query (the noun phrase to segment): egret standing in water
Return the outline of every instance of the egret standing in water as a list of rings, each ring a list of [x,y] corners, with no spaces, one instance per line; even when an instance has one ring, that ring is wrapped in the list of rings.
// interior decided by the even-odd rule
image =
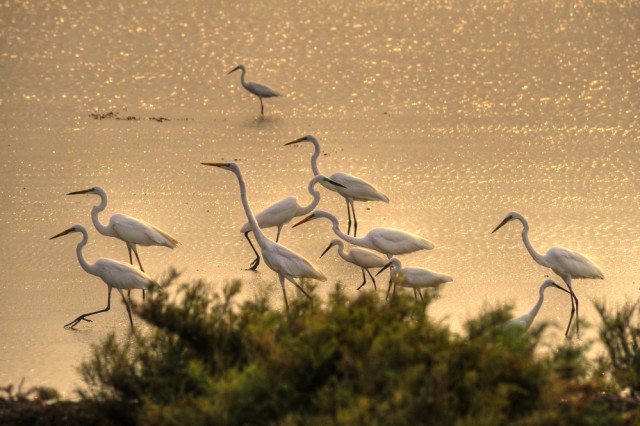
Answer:
[[[414,297],[417,301],[417,292],[423,300],[421,289],[431,287],[436,287],[442,284],[454,280],[451,276],[431,271],[423,268],[415,267],[402,267],[400,260],[393,258],[375,275],[378,275],[388,268],[391,268],[391,278],[387,292],[386,298],[388,298],[392,282],[394,286],[394,293],[395,295],[395,285],[414,289]]]
[[[242,204],[254,235],[262,252],[262,255],[268,267],[278,274],[280,284],[283,292],[285,304],[288,310],[288,304],[286,292],[284,284],[285,279],[292,283],[295,287],[308,297],[312,298],[295,280],[295,278],[308,278],[326,281],[326,277],[322,273],[318,271],[314,265],[302,256],[283,246],[269,239],[261,230],[256,219],[251,210],[247,197],[246,186],[239,167],[236,163],[200,163],[204,165],[218,167],[230,171],[236,175],[239,185]]]
[[[244,65],[241,64],[236,67],[227,73],[227,75],[232,73],[238,70],[242,70],[241,77],[241,83],[244,88],[249,92],[259,98],[261,106],[261,114],[263,117],[264,113],[263,98],[268,98],[281,96],[281,95],[268,87],[258,83],[252,82],[246,82],[245,79],[246,70]]]
[[[603,273],[598,266],[582,254],[572,251],[562,247],[553,247],[548,249],[547,253],[543,256],[536,252],[533,248],[528,238],[529,224],[523,216],[515,212],[510,212],[496,228],[491,232],[494,233],[503,226],[513,220],[520,221],[523,227],[522,234],[522,238],[525,246],[533,259],[539,264],[550,269],[563,279],[567,285],[571,298],[572,306],[570,318],[565,334],[567,337],[575,312],[576,320],[576,330],[579,338],[579,302],[572,288],[572,279],[604,279]]]
[[[101,310],[84,314],[64,326],[66,328],[73,328],[81,321],[93,322],[86,317],[110,310],[110,301],[112,289],[116,288],[121,295],[127,310],[131,326],[133,328],[133,322],[130,307],[121,290],[144,289],[149,285],[154,282],[147,274],[128,264],[109,259],[100,258],[90,265],[83,257],[82,250],[88,241],[88,235],[86,229],[81,225],[75,225],[70,228],[50,238],[54,239],[68,234],[77,232],[82,233],[83,237],[76,249],[77,257],[81,266],[85,271],[102,279],[108,285],[108,302],[106,308]]]
[[[533,321],[537,315],[541,307],[544,300],[544,292],[546,288],[550,287],[554,287],[563,291],[569,293],[568,291],[563,288],[558,286],[553,280],[549,279],[542,283],[539,289],[539,298],[537,302],[531,310],[527,313],[523,315],[508,322],[508,326],[513,326],[522,327],[525,331],[529,329]]]
[[[399,255],[413,252],[424,249],[429,250],[433,249],[434,245],[429,241],[415,234],[398,229],[388,228],[377,228],[370,230],[366,236],[362,237],[353,237],[346,234],[339,229],[339,223],[337,218],[333,215],[327,212],[320,210],[316,210],[308,216],[294,225],[296,227],[304,223],[321,218],[325,218],[331,221],[334,233],[342,239],[352,244],[377,251],[386,255],[390,258],[395,255]]]
[[[173,249],[180,243],[166,232],[155,226],[142,220],[122,214],[115,214],[111,216],[108,225],[102,225],[98,216],[100,212],[104,211],[107,205],[107,196],[105,191],[99,187],[94,187],[89,189],[67,193],[67,195],[94,194],[100,196],[102,202],[98,205],[93,207],[91,213],[92,222],[100,234],[117,238],[125,242],[128,250],[130,263],[133,264],[132,259],[132,251],[135,255],[140,268],[144,273],[144,269],[141,264],[137,250],[137,245],[148,246],[164,246]]]
[[[298,203],[295,197],[288,197],[268,207],[256,215],[256,219],[260,228],[264,229],[276,226],[277,228],[276,242],[278,242],[282,227],[296,217],[305,215],[312,211],[318,204],[320,200],[320,193],[315,188],[316,183],[326,182],[342,188],[342,185],[327,178],[319,174],[310,180],[308,187],[308,191],[314,198],[307,206],[301,207]],[[248,236],[251,231],[251,226],[248,221],[240,230],[245,236],[256,256],[248,270],[255,270],[258,266],[260,262],[260,256]]]
[[[350,233],[352,221],[351,214],[353,211],[354,236],[357,236],[357,220],[354,205],[354,201],[382,201],[388,203],[390,199],[375,188],[369,183],[361,179],[346,173],[336,172],[331,175],[330,179],[343,185],[343,187],[337,187],[327,184],[323,184],[326,188],[336,192],[342,196],[346,201],[348,213],[348,236]],[[307,135],[284,145],[290,145],[305,142],[314,144],[314,152],[311,158],[311,165],[314,175],[320,174],[317,164],[317,160],[320,154],[320,146],[318,141],[313,135]]]
[[[339,239],[333,239],[328,246],[323,252],[320,257],[323,257],[332,247],[337,246],[339,256],[344,260],[361,268],[363,280],[362,284],[356,289],[358,290],[366,284],[366,279],[365,270],[371,279],[375,290],[376,287],[376,281],[369,269],[372,268],[380,268],[386,265],[387,260],[372,251],[357,247],[353,247],[345,253],[344,248],[344,242]]]

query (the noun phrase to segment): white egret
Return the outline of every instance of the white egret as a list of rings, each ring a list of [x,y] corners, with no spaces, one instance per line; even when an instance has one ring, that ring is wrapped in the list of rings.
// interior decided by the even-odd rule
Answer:
[[[308,187],[309,193],[313,196],[313,200],[307,205],[303,207],[299,205],[295,197],[288,197],[268,207],[256,215],[256,219],[260,228],[265,229],[276,226],[277,228],[276,242],[278,242],[282,227],[296,217],[305,215],[312,211],[318,204],[320,200],[320,193],[315,188],[316,183],[327,182],[342,188],[342,185],[327,178],[319,174],[310,180]],[[251,226],[248,221],[240,230],[245,236],[256,256],[256,257],[247,270],[255,270],[258,266],[260,262],[260,256],[255,248],[248,235],[251,231]]]
[[[105,191],[99,187],[94,187],[89,189],[67,193],[67,195],[94,194],[100,196],[102,202],[98,205],[93,207],[91,213],[92,222],[100,234],[117,238],[125,242],[128,250],[130,263],[133,264],[132,257],[132,252],[135,254],[140,270],[145,271],[140,261],[137,249],[137,245],[146,246],[162,246],[174,249],[179,243],[177,240],[166,232],[155,226],[142,220],[123,214],[115,214],[111,216],[108,225],[102,225],[98,216],[100,212],[104,211],[107,205],[107,196]]]
[[[552,280],[548,279],[542,283],[539,289],[539,297],[537,302],[531,310],[527,313],[517,318],[511,320],[506,324],[511,327],[514,326],[523,328],[525,331],[528,330],[539,311],[541,307],[544,300],[544,292],[546,288],[550,287],[554,287],[563,291],[569,293],[567,290],[559,286]]]
[[[361,179],[346,173],[337,172],[329,176],[330,179],[343,185],[343,188],[334,186],[327,184],[322,184],[327,188],[340,194],[346,201],[348,213],[348,230],[347,234],[349,236],[352,222],[351,213],[353,211],[354,236],[357,236],[357,220],[354,205],[354,201],[360,201],[364,202],[371,201],[382,201],[388,203],[390,199],[375,188],[369,183]],[[320,175],[317,164],[317,160],[320,154],[320,146],[318,141],[313,135],[307,135],[284,145],[290,145],[304,142],[308,142],[314,144],[314,153],[311,158],[311,165],[314,175]]]
[[[71,233],[80,232],[83,236],[82,240],[78,244],[76,250],[78,260],[81,266],[85,271],[102,279],[108,287],[108,302],[106,308],[98,311],[88,313],[81,315],[63,327],[73,328],[81,321],[93,322],[86,317],[110,310],[110,303],[111,293],[113,288],[117,289],[121,295],[127,310],[131,326],[133,327],[133,322],[129,305],[124,295],[122,290],[140,289],[144,289],[149,285],[154,282],[147,274],[139,270],[134,266],[114,260],[102,258],[97,259],[94,264],[89,264],[83,257],[82,250],[88,241],[88,234],[85,228],[81,225],[75,225],[70,228],[50,238],[54,239]]]
[[[299,290],[309,298],[312,298],[295,280],[295,278],[308,278],[326,281],[326,277],[320,272],[316,268],[313,264],[302,256],[283,246],[269,239],[260,228],[256,219],[251,210],[247,197],[246,186],[239,167],[236,163],[200,163],[207,166],[215,166],[230,171],[236,175],[240,189],[240,194],[244,210],[252,229],[254,235],[262,252],[262,255],[268,267],[278,274],[279,280],[283,292],[285,304],[288,310],[288,304],[286,292],[284,284],[285,279],[292,283]]]
[[[386,268],[391,268],[391,278],[387,292],[387,299],[391,288],[391,282],[394,286],[394,295],[395,293],[395,286],[410,288],[414,289],[414,298],[417,299],[416,292],[422,298],[421,288],[436,287],[442,284],[454,280],[451,276],[431,271],[423,268],[415,267],[402,267],[401,261],[393,257],[376,275],[376,276],[383,272]]]
[[[525,246],[533,259],[539,264],[550,269],[563,279],[567,286],[571,296],[572,308],[569,322],[565,334],[567,336],[575,313],[577,322],[576,329],[579,337],[579,311],[578,300],[572,288],[572,279],[604,279],[603,273],[598,266],[582,254],[572,251],[562,247],[553,247],[548,249],[547,253],[543,256],[536,252],[528,239],[529,224],[523,216],[515,212],[510,212],[496,228],[491,232],[493,233],[512,220],[519,220],[523,226],[522,237]]]
[[[261,106],[261,115],[265,115],[264,114],[263,98],[268,98],[281,96],[281,95],[268,87],[258,83],[252,82],[245,82],[245,78],[246,70],[244,65],[241,64],[236,67],[227,73],[227,75],[232,73],[238,70],[242,70],[241,77],[241,83],[244,88],[249,92],[259,98]]]
[[[327,212],[320,210],[316,210],[308,216],[294,225],[295,227],[309,221],[321,218],[329,219],[332,223],[332,228],[335,234],[344,240],[352,244],[377,251],[386,255],[390,258],[395,255],[399,255],[413,252],[424,249],[429,250],[433,249],[434,245],[429,241],[415,234],[398,229],[388,228],[377,228],[370,230],[366,236],[362,237],[353,237],[346,234],[339,229],[339,223],[337,218],[333,215]]]
[[[366,284],[366,279],[365,270],[371,279],[375,290],[376,287],[376,282],[374,277],[369,270],[371,268],[380,268],[386,265],[387,261],[388,260],[369,250],[357,247],[351,247],[345,254],[343,241],[339,239],[332,239],[329,245],[323,252],[320,257],[323,257],[332,247],[337,246],[339,255],[342,259],[359,267],[362,271],[363,281],[361,285],[357,288],[358,290]]]

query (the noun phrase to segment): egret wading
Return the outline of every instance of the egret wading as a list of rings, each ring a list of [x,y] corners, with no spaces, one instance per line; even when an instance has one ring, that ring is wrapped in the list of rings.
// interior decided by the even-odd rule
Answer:
[[[78,260],[81,266],[85,271],[102,279],[108,288],[108,299],[106,308],[98,311],[83,314],[64,326],[66,328],[73,328],[81,321],[93,322],[86,317],[111,310],[110,309],[110,303],[111,293],[113,288],[117,289],[121,295],[127,310],[131,326],[133,328],[133,322],[130,307],[124,295],[122,290],[140,289],[144,289],[154,282],[147,274],[139,270],[135,266],[109,259],[101,258],[97,259],[93,264],[88,263],[83,257],[82,250],[88,241],[88,235],[86,229],[81,225],[75,225],[70,228],[50,238],[51,240],[68,234],[78,232],[82,234],[83,238],[77,246],[76,251]]]
[[[312,201],[307,205],[303,207],[299,205],[295,197],[288,197],[268,207],[256,215],[256,219],[260,228],[265,229],[272,227],[277,227],[276,243],[278,242],[282,227],[296,217],[305,215],[312,211],[318,204],[320,200],[320,193],[315,189],[315,185],[322,182],[326,182],[339,187],[343,186],[321,175],[318,175],[311,179],[308,185],[308,191],[313,197]],[[251,226],[248,221],[240,230],[245,236],[256,256],[256,257],[247,270],[255,270],[258,266],[260,262],[260,256],[248,235],[251,231]]]
[[[245,79],[246,70],[244,65],[240,64],[233,69],[227,73],[227,75],[232,73],[238,70],[242,70],[241,77],[241,83],[244,88],[249,92],[259,98],[261,106],[261,114],[263,117],[264,113],[263,98],[268,98],[281,96],[281,95],[268,87],[258,83],[252,82],[246,82]]]
[[[98,216],[100,212],[104,211],[107,205],[107,196],[105,191],[99,187],[94,187],[89,189],[67,193],[67,195],[94,194],[100,196],[101,200],[100,204],[93,207],[91,213],[92,222],[100,234],[107,236],[114,237],[121,240],[126,243],[128,251],[130,263],[133,264],[132,257],[132,251],[135,255],[140,268],[144,273],[144,269],[141,264],[137,249],[137,245],[146,246],[164,246],[172,249],[176,247],[179,243],[176,239],[161,229],[151,224],[139,219],[123,214],[115,214],[110,217],[109,222],[106,226],[101,223]]]
[[[546,288],[550,287],[554,287],[563,291],[564,292],[569,293],[567,290],[559,286],[552,280],[548,279],[542,283],[539,289],[539,297],[537,302],[531,310],[527,313],[517,318],[510,320],[506,325],[511,326],[519,327],[523,328],[525,331],[529,329],[531,325],[538,313],[543,303],[544,299],[544,292]]]
[[[376,275],[381,274],[386,268],[391,268],[391,278],[386,296],[388,300],[392,282],[394,286],[394,295],[395,293],[395,286],[399,286],[413,289],[414,293],[414,297],[417,301],[417,294],[423,300],[421,289],[432,287],[436,287],[444,283],[451,282],[453,278],[447,275],[431,271],[423,268],[415,267],[402,267],[401,261],[393,257]]]
[[[251,210],[247,197],[246,186],[239,167],[236,163],[200,163],[204,165],[217,167],[231,172],[235,174],[239,183],[241,200],[244,209],[252,231],[261,250],[263,258],[268,267],[278,274],[279,280],[283,293],[285,304],[288,310],[288,302],[284,282],[285,279],[290,282],[307,297],[312,298],[295,280],[297,278],[308,278],[326,281],[326,277],[320,272],[316,268],[313,264],[302,256],[283,246],[269,239],[260,228],[256,219]]]
[[[376,288],[376,282],[374,276],[370,273],[370,268],[380,268],[386,265],[388,260],[369,250],[357,247],[351,247],[348,251],[344,252],[344,242],[339,239],[332,239],[329,245],[323,252],[320,257],[323,257],[332,247],[337,246],[339,255],[342,259],[359,267],[362,272],[363,281],[357,289],[358,290],[364,286],[367,281],[365,271],[370,277],[375,290]]]
[[[336,192],[342,196],[346,202],[348,214],[348,228],[347,235],[349,235],[352,223],[351,214],[353,213],[354,236],[357,236],[357,220],[355,212],[354,201],[366,202],[371,201],[382,201],[388,203],[390,199],[366,181],[346,173],[337,172],[329,176],[330,179],[343,185],[343,187],[336,187],[329,184],[323,184],[326,188]],[[317,160],[320,154],[320,146],[318,141],[313,135],[307,135],[284,145],[289,145],[307,142],[314,145],[314,152],[311,158],[311,165],[314,175],[320,174],[317,164]]]
[[[571,297],[572,308],[570,317],[565,334],[567,337],[575,312],[576,320],[576,331],[579,338],[579,302],[572,288],[572,279],[604,279],[604,274],[598,266],[582,254],[570,250],[562,247],[551,247],[544,256],[537,253],[531,244],[528,237],[529,225],[525,218],[517,212],[510,212],[496,228],[491,232],[494,233],[503,226],[511,221],[515,220],[520,221],[523,227],[522,234],[522,238],[525,246],[532,258],[539,264],[550,269],[559,276],[560,276],[567,286]]]

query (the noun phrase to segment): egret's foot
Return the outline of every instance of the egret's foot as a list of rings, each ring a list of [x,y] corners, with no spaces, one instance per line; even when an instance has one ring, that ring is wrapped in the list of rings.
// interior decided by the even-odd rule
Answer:
[[[88,319],[83,316],[80,316],[71,322],[65,325],[64,328],[73,328],[81,321],[93,322],[91,321],[93,320]]]
[[[260,258],[257,258],[251,263],[249,268],[245,269],[247,271],[256,271],[256,270],[260,263]]]

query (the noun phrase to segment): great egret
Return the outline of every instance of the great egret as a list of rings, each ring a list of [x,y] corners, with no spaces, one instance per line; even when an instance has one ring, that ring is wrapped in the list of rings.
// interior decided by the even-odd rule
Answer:
[[[241,77],[241,83],[244,88],[249,92],[259,98],[261,106],[261,115],[265,115],[264,114],[263,98],[268,98],[281,96],[281,95],[268,87],[258,83],[252,82],[245,82],[245,78],[246,70],[244,65],[240,64],[233,69],[227,73],[227,75],[232,73],[238,70],[242,70]]]
[[[414,289],[414,298],[417,299],[416,292],[422,298],[421,288],[436,287],[441,284],[453,281],[452,277],[447,275],[431,271],[423,268],[415,267],[402,267],[401,261],[396,258],[392,258],[376,275],[376,276],[383,272],[386,268],[391,268],[391,278],[386,297],[388,298],[392,282],[394,286],[394,295],[395,293],[395,286],[410,288]]]
[[[63,327],[73,328],[81,321],[93,322],[85,317],[110,310],[110,301],[112,289],[116,288],[121,295],[126,307],[130,321],[131,326],[133,327],[133,322],[130,308],[122,290],[140,289],[144,289],[150,284],[154,282],[147,274],[139,270],[134,266],[114,260],[102,258],[96,260],[94,264],[89,264],[83,257],[82,250],[88,241],[88,235],[86,229],[81,225],[77,224],[49,239],[54,239],[71,233],[80,232],[83,236],[82,240],[78,244],[76,250],[78,260],[81,266],[85,271],[102,279],[108,287],[108,302],[106,308],[98,311],[88,313],[81,315]]]
[[[569,293],[568,291],[563,288],[559,286],[552,280],[548,279],[542,283],[539,289],[539,298],[537,302],[531,310],[527,313],[517,318],[513,319],[506,324],[510,326],[522,327],[525,331],[528,330],[542,305],[544,298],[544,292],[547,287],[554,287],[563,291]]]
[[[357,222],[354,205],[354,201],[382,201],[388,203],[390,199],[375,188],[369,183],[361,179],[346,173],[336,172],[331,175],[330,179],[343,185],[343,188],[333,186],[326,184],[322,184],[327,188],[340,194],[346,201],[348,213],[348,230],[347,234],[349,236],[352,222],[351,213],[353,211],[354,236],[357,236]],[[314,153],[311,158],[311,165],[314,175],[320,175],[317,164],[317,160],[320,154],[320,146],[318,141],[313,135],[307,135],[284,145],[290,145],[304,142],[308,142],[314,144]]]
[[[277,230],[276,242],[278,242],[280,233],[283,226],[295,217],[305,215],[312,211],[318,204],[320,200],[320,193],[315,188],[316,183],[327,182],[342,188],[342,185],[327,178],[319,174],[310,180],[308,187],[308,191],[314,198],[307,206],[301,207],[298,203],[295,197],[288,197],[268,207],[256,215],[256,219],[261,229],[264,229],[276,226]],[[248,221],[240,230],[245,236],[256,256],[256,257],[247,270],[255,270],[258,266],[260,262],[260,256],[255,248],[248,235],[251,231],[251,226]]]
[[[339,229],[339,223],[337,218],[333,215],[327,212],[320,210],[316,210],[308,216],[294,225],[295,227],[309,221],[321,218],[329,219],[332,223],[332,228],[335,234],[345,241],[358,246],[375,250],[386,255],[390,258],[395,255],[399,255],[409,253],[423,249],[430,250],[434,248],[433,244],[427,240],[417,235],[401,230],[390,228],[376,228],[369,231],[367,235],[363,237],[353,237],[346,234]]]
[[[567,336],[575,313],[577,321],[576,328],[579,337],[579,311],[578,300],[572,288],[572,279],[604,279],[603,273],[598,266],[582,254],[572,251],[562,247],[551,247],[544,256],[541,255],[534,250],[528,238],[529,224],[523,216],[515,212],[510,212],[496,228],[491,232],[493,233],[512,220],[519,220],[523,226],[522,237],[525,246],[533,259],[539,264],[550,269],[563,279],[563,281],[567,284],[571,298],[572,308],[569,322],[565,334]]]
[[[302,256],[283,246],[269,239],[261,230],[255,217],[252,212],[248,202],[245,183],[239,167],[236,163],[200,163],[207,166],[215,166],[230,171],[235,174],[238,180],[240,189],[240,194],[244,210],[257,242],[262,252],[262,255],[268,267],[278,274],[279,280],[283,292],[285,304],[288,310],[288,304],[284,282],[285,278],[309,298],[311,297],[295,280],[295,278],[311,278],[326,282],[326,278],[322,273],[318,271],[314,265]]]
[[[366,279],[365,270],[368,274],[373,282],[374,290],[376,287],[376,281],[369,269],[372,268],[380,268],[387,264],[387,260],[372,251],[356,247],[350,248],[345,254],[343,241],[339,239],[332,239],[329,245],[323,252],[320,257],[323,257],[332,247],[337,246],[339,255],[342,259],[359,267],[362,271],[363,281],[361,285],[357,288],[358,290],[366,284]]]
[[[130,263],[133,264],[132,259],[132,250],[135,255],[140,268],[144,273],[144,269],[141,264],[137,250],[137,245],[148,246],[164,246],[173,249],[179,242],[173,237],[166,232],[155,226],[142,220],[123,214],[115,214],[111,216],[108,225],[102,225],[98,216],[107,206],[107,196],[105,191],[100,187],[94,187],[89,189],[67,193],[67,195],[94,194],[100,196],[102,202],[98,205],[93,207],[91,213],[92,222],[100,234],[117,238],[125,242],[128,250]]]

